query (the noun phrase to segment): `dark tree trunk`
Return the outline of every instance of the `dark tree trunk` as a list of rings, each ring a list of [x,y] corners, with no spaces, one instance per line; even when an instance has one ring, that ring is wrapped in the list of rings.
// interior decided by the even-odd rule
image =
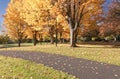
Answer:
[[[42,34],[39,34],[39,42],[42,46]]]
[[[19,32],[18,33],[18,47],[21,47],[21,45],[23,33]]]
[[[62,38],[62,32],[60,32],[60,43],[62,44],[63,43]]]
[[[120,46],[120,43],[118,41],[119,36],[117,35],[113,35],[113,40],[114,38],[113,42],[114,46]]]
[[[18,47],[21,47],[21,39],[19,39],[18,42]]]
[[[76,32],[75,35],[75,43],[77,43],[78,39],[77,41],[78,36],[78,32]]]
[[[78,42],[77,37],[78,39],[79,30],[78,28],[75,32],[75,43],[77,43]]]
[[[33,34],[33,43],[35,47],[37,43],[37,31],[34,31]]]
[[[53,37],[54,33],[54,27],[52,26],[49,30],[50,38],[51,44],[54,44],[54,35]]]
[[[55,40],[55,44],[57,48],[58,40],[58,32],[56,28],[55,33],[56,35]]]

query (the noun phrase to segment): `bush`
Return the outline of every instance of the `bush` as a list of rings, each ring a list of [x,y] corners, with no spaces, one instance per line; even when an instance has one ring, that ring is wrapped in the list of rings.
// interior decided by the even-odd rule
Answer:
[[[104,38],[106,42],[113,41],[115,39],[111,36],[108,36]]]
[[[98,37],[92,37],[92,39],[90,40],[95,41],[102,41],[102,38]]]
[[[8,36],[9,35],[0,35],[0,44],[4,44],[9,42],[7,41],[10,40]]]
[[[80,41],[85,42],[91,41],[91,38],[89,37],[82,37],[81,36]]]
[[[49,36],[45,36],[43,39],[44,42],[50,42],[50,37]]]
[[[32,43],[32,39],[25,39],[21,41],[24,43]]]

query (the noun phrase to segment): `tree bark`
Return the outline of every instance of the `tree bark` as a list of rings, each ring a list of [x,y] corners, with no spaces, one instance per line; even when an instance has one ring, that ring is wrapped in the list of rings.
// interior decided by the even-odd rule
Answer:
[[[56,34],[55,43],[55,44],[57,48],[58,40],[58,32],[56,27],[55,34]]]
[[[114,40],[115,43],[117,40],[116,36],[113,36]]]
[[[50,34],[50,40],[51,44],[54,44],[54,39],[53,34]]]
[[[54,35],[53,37],[54,33],[54,27],[50,27],[49,31],[51,44],[54,44]]]
[[[21,47],[22,38],[22,34],[24,33],[18,32],[18,47]]]
[[[35,47],[37,43],[37,31],[34,31],[33,36],[33,43]]]
[[[39,42],[42,46],[42,34],[39,34]]]
[[[77,43],[78,39],[77,41],[79,30],[78,30],[76,31],[75,32],[75,36],[74,34],[75,38],[75,43]]]
[[[60,43],[62,44],[63,43],[62,38],[62,32],[60,32]]]
[[[18,42],[18,47],[21,47],[21,39],[19,39]]]
[[[75,40],[75,32],[77,29],[78,24],[77,23],[73,23],[69,17],[69,21],[70,33],[70,43],[71,47],[77,47]]]
[[[75,43],[77,43],[77,40],[78,34],[75,34]]]
[[[75,41],[74,35],[75,33],[74,29],[70,28],[70,43],[71,47],[77,47]]]

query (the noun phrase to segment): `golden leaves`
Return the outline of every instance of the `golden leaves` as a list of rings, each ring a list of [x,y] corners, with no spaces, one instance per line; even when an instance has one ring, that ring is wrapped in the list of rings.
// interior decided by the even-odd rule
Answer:
[[[68,2],[67,0],[58,0],[58,2],[54,0],[11,0],[11,1],[8,6],[7,11],[6,9],[7,13],[5,15],[5,21],[6,26],[8,29],[13,28],[17,30],[20,29],[19,26],[21,26],[21,32],[24,28],[22,27],[23,25],[27,27],[31,28],[31,31],[36,30],[38,31],[42,29],[42,30],[46,31],[46,28],[54,27],[53,28],[57,26],[57,29],[60,31],[68,31],[64,33],[69,33],[68,25],[69,26],[67,21],[65,20],[69,18],[66,14],[67,14],[66,11],[68,10],[68,6],[71,5],[71,10],[67,12],[70,13],[71,11],[71,15],[74,22],[79,22],[81,15],[85,15],[82,17],[82,21],[81,21],[84,26],[91,26],[92,23],[95,25],[95,19],[94,21],[90,18],[94,16],[92,15],[97,15],[101,13],[102,13],[101,6],[101,4],[103,0],[99,1],[101,0],[95,1],[97,0],[82,0],[81,2],[78,0],[72,0]],[[84,9],[83,13],[82,11],[84,5],[85,6]],[[27,33],[27,34],[29,37],[31,33]],[[74,7],[75,5],[75,9],[74,11]],[[88,22],[91,20],[92,22]],[[75,18],[74,16],[75,14]],[[91,28],[93,28],[92,26]],[[72,4],[73,3],[75,4]]]

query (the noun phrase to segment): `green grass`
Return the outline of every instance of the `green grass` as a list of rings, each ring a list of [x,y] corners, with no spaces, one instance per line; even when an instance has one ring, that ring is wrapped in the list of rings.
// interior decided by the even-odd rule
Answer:
[[[13,58],[0,56],[0,79],[75,79],[75,77],[67,74],[68,73],[64,73],[60,71],[54,70],[53,68],[47,67],[41,64],[37,64],[26,60]]]
[[[78,58],[82,58],[86,59],[93,60],[100,62],[111,63],[109,64],[119,65],[120,67],[120,61],[119,63],[120,59],[120,48],[116,48],[112,47],[109,45],[104,45],[106,46],[102,45],[78,45],[81,47],[76,48],[72,48],[67,44],[59,44],[58,47],[55,47],[55,45],[45,44],[44,45],[30,46],[26,47],[22,47],[18,48],[20,47],[9,48],[6,50],[15,50],[30,51],[37,51],[50,53],[54,54],[58,54],[63,55],[70,56]],[[4,50],[6,49],[2,49],[0,50]]]
[[[18,44],[0,44],[0,47],[3,48],[10,47],[8,48],[14,47],[18,47]],[[21,46],[24,47],[32,46],[34,44],[30,43],[22,43]]]

